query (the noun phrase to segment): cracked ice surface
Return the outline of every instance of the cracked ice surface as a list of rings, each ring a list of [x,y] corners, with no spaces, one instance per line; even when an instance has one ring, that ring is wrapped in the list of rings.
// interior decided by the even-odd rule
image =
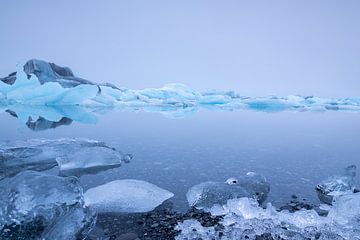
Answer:
[[[10,110],[16,113],[21,121],[27,122],[31,116],[31,121],[36,121],[40,116],[50,121],[59,122],[63,116],[76,121],[93,122],[97,119],[88,112],[103,112],[112,109],[131,111],[142,110],[152,112],[159,112],[169,117],[184,117],[197,111],[202,108],[217,110],[249,109],[259,111],[282,111],[286,110],[299,111],[316,111],[341,110],[360,111],[360,98],[322,98],[311,96],[305,96],[291,95],[283,97],[276,96],[262,97],[245,97],[232,92],[213,91],[199,92],[182,84],[168,84],[161,88],[151,88],[140,90],[133,90],[125,88],[119,88],[110,84],[97,84],[74,76],[70,69],[57,66],[53,64],[38,60],[29,60],[24,68],[18,67],[17,72],[12,74],[5,78],[0,79],[0,107],[3,111]],[[82,111],[77,111],[73,108],[82,109]]]

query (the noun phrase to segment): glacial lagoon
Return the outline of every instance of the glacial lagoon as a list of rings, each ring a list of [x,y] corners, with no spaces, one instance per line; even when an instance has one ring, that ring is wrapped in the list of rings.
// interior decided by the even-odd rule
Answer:
[[[55,239],[118,239],[241,239],[246,236],[251,239],[271,239],[279,236],[283,239],[360,239],[359,218],[360,214],[359,195],[355,188],[360,186],[358,174],[351,178],[351,184],[345,181],[347,188],[335,197],[340,199],[331,206],[320,202],[315,187],[330,176],[342,176],[345,166],[359,165],[360,115],[360,101],[354,98],[324,99],[311,96],[265,97],[243,97],[237,93],[210,91],[203,94],[182,85],[170,85],[164,88],[140,90],[118,89],[110,85],[98,86],[86,82],[76,86],[58,84],[59,80],[50,76],[50,84],[34,74],[29,78],[24,74],[17,78],[30,85],[2,85],[0,124],[0,144],[2,208],[0,215],[1,239]],[[221,186],[234,183],[249,173],[262,174],[270,189],[261,205],[249,195],[240,194],[234,199],[216,204],[216,197],[211,202],[216,206],[212,209],[196,209],[188,203],[187,193],[193,186],[206,182],[213,182]],[[34,87],[38,90],[35,98],[30,90]],[[48,93],[59,90],[58,95]]]

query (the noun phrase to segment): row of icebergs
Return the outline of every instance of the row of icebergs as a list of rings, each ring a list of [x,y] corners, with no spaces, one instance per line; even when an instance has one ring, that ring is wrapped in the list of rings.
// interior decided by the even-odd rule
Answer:
[[[15,112],[20,120],[27,122],[30,118],[35,122],[40,116],[50,121],[59,121],[63,116],[76,121],[95,122],[95,117],[88,113],[105,112],[114,109],[125,111],[135,111],[142,110],[152,112],[159,112],[169,117],[184,117],[203,108],[215,110],[225,110],[248,109],[259,111],[326,111],[330,110],[355,111],[360,111],[360,98],[322,98],[311,96],[305,96],[292,95],[284,97],[273,96],[263,97],[244,97],[232,91],[227,92],[213,91],[199,92],[182,84],[168,84],[161,88],[151,88],[140,90],[133,90],[125,88],[119,88],[111,84],[95,84],[90,81],[75,77],[70,69],[40,60],[32,59],[23,66],[19,65],[17,71],[4,78],[0,78],[0,110],[4,111],[8,110]]]

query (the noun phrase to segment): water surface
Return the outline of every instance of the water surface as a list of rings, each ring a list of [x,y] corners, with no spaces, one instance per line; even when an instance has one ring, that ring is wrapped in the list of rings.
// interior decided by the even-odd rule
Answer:
[[[203,181],[224,181],[230,177],[236,177],[251,171],[258,172],[266,176],[272,187],[267,200],[278,206],[290,200],[293,193],[314,203],[318,202],[314,189],[317,183],[348,165],[359,163],[360,115],[356,112],[345,112],[329,111],[320,113],[312,112],[293,112],[287,111],[271,113],[245,110],[235,111],[217,111],[203,110],[185,118],[177,119],[167,118],[157,113],[115,111],[99,116],[96,124],[85,124],[77,122],[42,131],[33,131],[8,113],[0,113],[0,140],[17,140],[33,138],[45,138],[54,139],[64,137],[82,137],[103,141],[127,153],[132,153],[134,157],[131,163],[95,174],[82,175],[81,180],[85,190],[113,180],[130,178],[148,181],[174,193],[175,197],[171,200],[176,211],[185,211],[187,207],[185,194],[190,187]]]

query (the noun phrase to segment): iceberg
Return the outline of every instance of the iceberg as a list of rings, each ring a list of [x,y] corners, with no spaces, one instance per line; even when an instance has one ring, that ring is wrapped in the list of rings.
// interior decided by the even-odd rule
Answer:
[[[108,146],[103,142],[93,140],[76,138],[72,139],[68,138],[54,140],[44,139],[31,139],[23,141],[19,141],[0,144],[0,179],[5,177],[12,176],[24,170],[31,170],[42,171],[50,169],[58,165],[61,175],[68,175],[81,174],[81,172],[86,172],[94,168],[100,170],[112,167],[118,167],[124,162],[129,162],[132,158],[132,154],[125,154],[113,148]]]
[[[253,198],[254,199],[261,203],[265,201],[270,190],[270,186],[263,175],[256,173],[250,172],[243,176],[239,177],[238,179],[234,178],[230,178],[225,182],[213,182],[209,181],[207,182],[201,183],[190,188],[186,195],[189,205],[198,209],[202,209],[205,211],[214,211],[217,206],[224,204],[230,199],[245,197]]]
[[[131,213],[142,213],[151,211],[168,199],[174,196],[174,194],[155,185],[141,180],[125,179],[127,180],[117,180],[87,190],[84,195],[85,205],[93,209],[99,213],[104,212]]]
[[[334,196],[338,196],[343,195],[349,193],[353,193],[355,190],[355,186],[356,166],[354,165],[350,165],[343,170],[342,174],[332,176],[318,184],[315,189],[321,202],[328,204],[332,204],[333,198]]]
[[[64,206],[69,206],[83,202],[83,191],[77,178],[73,177],[60,177],[33,171],[24,171],[11,178],[7,178],[0,181],[0,205],[2,206],[0,210],[0,229],[5,225],[14,223],[18,224],[32,221],[35,217],[40,217],[47,222],[52,220]]]
[[[168,117],[175,118],[185,117],[201,109],[222,110],[230,110],[245,109],[270,112],[283,111],[360,111],[360,98],[323,98],[312,96],[302,96],[294,95],[284,96],[250,97],[242,96],[232,91],[210,91],[200,92],[182,84],[176,83],[168,84],[160,88],[150,88],[139,90],[120,88],[108,83],[101,84],[92,82],[75,76],[70,68],[60,66],[40,60],[31,59],[24,66],[18,65],[17,71],[4,78],[0,78],[0,107],[3,111],[11,110],[17,113],[20,121],[27,122],[31,116],[30,122],[36,121],[41,116],[50,121],[59,122],[63,116],[75,121],[84,122],[92,122],[96,121],[95,113],[101,113],[113,110],[128,111],[136,111],[141,110],[149,112],[159,112]],[[75,108],[82,109],[80,117],[78,111],[62,111],[67,108],[71,109]],[[45,116],[44,111],[52,113],[50,117]],[[31,113],[26,109],[32,109]]]

